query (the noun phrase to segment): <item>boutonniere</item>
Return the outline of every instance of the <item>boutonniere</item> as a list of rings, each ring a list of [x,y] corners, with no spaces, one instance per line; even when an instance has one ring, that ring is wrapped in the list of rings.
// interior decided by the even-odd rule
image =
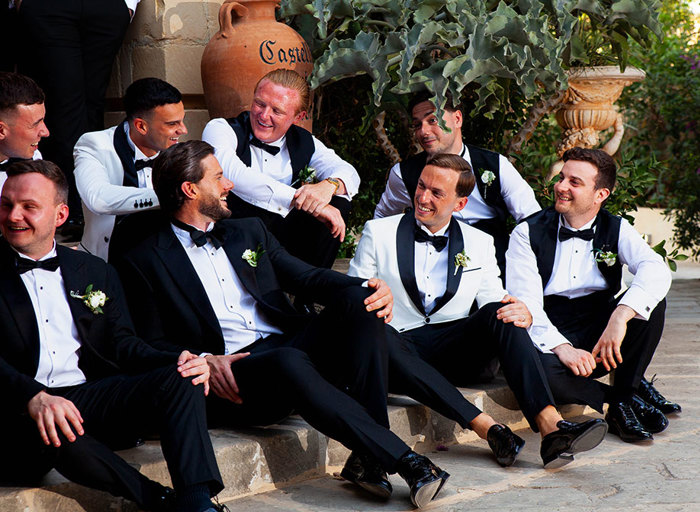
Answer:
[[[262,245],[259,243],[255,251],[248,249],[245,250],[242,255],[242,259],[246,261],[253,268],[257,267],[259,259],[265,251],[262,249]]]
[[[312,184],[317,182],[317,178],[316,174],[317,172],[315,168],[308,165],[306,165],[299,173],[298,177],[291,186],[293,186],[298,183],[303,184]]]
[[[93,284],[89,284],[82,295],[74,291],[70,291],[70,297],[82,300],[85,305],[91,310],[93,314],[102,314],[103,312],[102,308],[109,299],[103,291],[99,290],[93,290]]]
[[[610,251],[604,251],[600,249],[594,249],[590,252],[592,252],[594,256],[594,260],[598,263],[604,263],[608,266],[612,266],[616,263],[617,259],[617,254]]]
[[[456,275],[460,267],[464,267],[466,269],[470,260],[469,256],[466,253],[466,249],[461,252],[455,255],[454,262],[455,266],[455,270],[454,275]]]
[[[486,199],[486,195],[487,191],[486,188],[490,186],[492,184],[496,177],[494,173],[489,170],[487,170],[482,172],[480,177],[481,181],[485,184],[484,196],[484,200]]]

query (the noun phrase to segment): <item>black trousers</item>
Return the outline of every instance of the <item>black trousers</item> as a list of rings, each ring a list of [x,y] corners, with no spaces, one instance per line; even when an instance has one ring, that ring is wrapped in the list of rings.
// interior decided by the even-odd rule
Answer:
[[[604,402],[627,400],[635,393],[659,343],[664,327],[666,303],[664,298],[652,312],[648,321],[633,319],[628,322],[627,331],[621,346],[622,363],[614,371],[614,383],[612,387],[594,380],[608,373],[602,364],[598,364],[590,377],[575,376],[566,366],[561,363],[555,354],[539,354],[557,404],[577,403],[590,406],[602,413]],[[570,300],[563,297],[547,297],[545,301],[545,309],[550,319],[560,332],[565,337],[577,348],[592,351],[604,330],[613,311],[620,300],[607,300],[602,294],[592,294],[584,297]]]
[[[46,123],[51,135],[39,145],[44,158],[57,164],[68,177],[71,188],[69,203],[72,214],[81,215],[81,207],[73,176],[73,147],[83,133],[104,129],[105,95],[114,61],[130,21],[128,9],[123,0],[23,0],[18,13],[19,28],[22,35],[23,56],[18,63],[18,70],[36,80],[46,94]]]
[[[429,325],[397,334],[403,341],[396,359],[397,363],[390,366],[390,390],[404,392],[464,426],[459,414],[470,421],[481,412],[472,404],[459,406],[459,412],[451,412],[450,407],[455,408],[456,396],[446,388],[447,382],[436,386],[437,378],[413,363],[415,353],[454,385],[466,385],[474,382],[474,377],[497,355],[506,379],[532,429],[538,431],[535,417],[546,407],[555,403],[536,349],[525,329],[504,323],[495,316],[502,303],[490,303],[482,307],[475,313],[466,318],[445,323]]]
[[[231,365],[244,404],[238,405],[215,396],[209,398],[209,414],[212,425],[242,426],[275,423],[295,410],[313,427],[351,449],[373,455],[388,472],[394,472],[397,462],[410,448],[389,430],[386,397],[387,354],[385,329],[382,320],[365,310],[363,300],[370,294],[366,288],[355,286],[345,290],[301,331],[293,334],[271,335],[242,350],[251,354]]]
[[[228,197],[228,205],[232,212],[232,218],[259,217],[269,230],[289,253],[312,265],[323,268],[331,268],[337,255],[340,244],[339,238],[334,238],[326,226],[308,213],[294,209],[285,217],[252,205],[232,193]],[[351,206],[351,202],[335,195],[331,200],[330,204],[339,210],[347,225]]]
[[[153,509],[162,490],[161,486],[145,477],[111,450],[119,446],[124,439],[133,439],[146,432],[156,431],[160,434],[161,446],[176,490],[199,484],[206,484],[214,496],[223,486],[207,429],[204,393],[202,386],[193,386],[190,379],[181,378],[174,365],[135,376],[120,375],[87,382],[79,386],[50,389],[49,393],[61,396],[73,402],[81,413],[85,434],[71,443],[60,433],[61,444],[59,448],[44,445],[34,421],[27,414],[4,421],[0,431],[4,439],[13,441],[4,446],[3,462],[0,466],[0,480],[6,483],[23,484],[35,484],[52,468],[56,468],[63,476],[76,483],[128,498],[147,510]]]

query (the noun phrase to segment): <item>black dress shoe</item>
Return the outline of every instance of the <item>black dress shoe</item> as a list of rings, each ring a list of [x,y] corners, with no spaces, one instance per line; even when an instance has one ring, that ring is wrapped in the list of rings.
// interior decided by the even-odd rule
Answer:
[[[417,507],[420,508],[428,504],[431,500],[435,498],[450,475],[436,466],[426,457],[410,451],[399,460],[397,467],[397,471],[402,478],[406,481],[410,488],[410,495],[412,503]]]
[[[645,378],[642,378],[637,394],[646,402],[655,407],[665,414],[680,413],[682,410],[681,406],[677,403],[672,402],[668,400],[653,386],[654,378],[652,378],[651,382],[646,380]]]
[[[649,404],[636,395],[634,395],[632,399],[632,409],[638,419],[644,428],[649,432],[653,434],[661,432],[667,428],[669,422],[664,413],[654,406]]]
[[[487,436],[487,440],[490,447],[494,454],[497,461],[501,466],[506,467],[511,466],[515,461],[520,451],[526,442],[517,435],[513,433],[509,427],[503,425],[495,424],[488,429]]]
[[[610,404],[605,418],[609,425],[610,432],[619,436],[624,442],[636,442],[653,440],[653,435],[643,427],[633,410],[631,402],[621,402]]]
[[[393,489],[386,473],[376,460],[371,457],[352,452],[345,464],[340,474],[342,478],[358,485],[369,492],[379,497],[387,499],[391,496]]]
[[[557,424],[558,430],[548,434],[542,439],[540,451],[545,469],[554,469],[569,463],[574,460],[574,454],[593,449],[601,443],[604,438],[608,428],[607,424],[602,419],[594,419],[581,423],[577,423],[561,420]]]

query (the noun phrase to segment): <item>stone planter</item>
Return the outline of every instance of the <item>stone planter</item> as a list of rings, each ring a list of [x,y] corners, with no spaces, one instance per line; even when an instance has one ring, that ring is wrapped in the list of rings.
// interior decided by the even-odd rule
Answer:
[[[259,79],[270,71],[282,68],[294,70],[306,78],[314,68],[311,53],[302,37],[290,27],[275,20],[275,9],[279,4],[279,0],[228,0],[222,4],[219,13],[220,29],[209,42],[204,51],[201,64],[202,81],[205,100],[211,117],[233,117],[246,110],[250,109],[254,88]],[[309,115],[300,125],[311,131],[311,120]]]
[[[645,77],[645,72],[629,66],[623,73],[617,66],[601,66],[586,68],[575,68],[569,71],[569,87],[556,114],[556,120],[564,131],[557,149],[560,158],[566,150],[576,146],[590,148],[598,146],[599,140],[599,132],[615,126],[615,133],[602,149],[611,155],[617,152],[624,130],[621,116],[614,104],[621,94],[624,87],[641,80]]]

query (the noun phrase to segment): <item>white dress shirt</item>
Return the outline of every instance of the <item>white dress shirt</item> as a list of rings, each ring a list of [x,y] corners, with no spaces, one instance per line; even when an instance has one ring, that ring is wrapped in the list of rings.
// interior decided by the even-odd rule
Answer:
[[[85,375],[78,365],[80,348],[82,344],[68,304],[68,300],[81,300],[67,296],[60,267],[55,272],[42,269],[35,269],[24,272],[20,275],[31,300],[38,327],[40,348],[39,361],[35,380],[48,387],[58,387],[78,385],[86,381]],[[48,254],[38,260],[42,261],[57,255],[54,241],[54,247]],[[30,259],[23,255],[19,256]]]
[[[128,121],[123,124],[126,137],[127,143],[134,152],[134,162],[141,160],[146,160],[153,161],[159,155],[159,151],[151,157],[148,157],[135,145],[130,136],[130,127]],[[153,189],[152,176],[152,167],[146,167],[137,170],[138,188],[144,188]]]
[[[447,246],[438,252],[431,242],[415,242],[415,258],[414,263],[416,282],[420,297],[427,315],[432,311],[436,299],[445,294],[447,283],[448,255],[449,251]],[[420,228],[428,234],[432,236],[447,236],[448,224],[433,234],[426,227],[419,223]]]
[[[225,354],[232,354],[253,343],[260,338],[275,333],[281,333],[281,330],[266,320],[255,299],[244,287],[223,248],[216,249],[209,241],[202,247],[197,247],[192,240],[190,233],[173,225],[173,231],[185,250],[201,282],[220,325],[225,343]],[[208,230],[213,229],[214,224],[210,223]]]
[[[511,236],[506,258],[506,289],[513,295],[525,302],[533,317],[533,322],[528,331],[537,348],[546,353],[558,345],[569,342],[549,320],[543,308],[543,296],[558,295],[575,298],[609,288],[594,259],[593,242],[575,238],[561,242],[557,240],[555,258],[551,276],[543,291],[542,281],[538,271],[536,258],[530,245],[528,224],[524,222],[516,226]],[[661,257],[651,249],[638,233],[626,220],[621,220],[617,257],[622,264],[626,264],[635,278],[618,303],[631,307],[637,313],[635,318],[647,320],[655,307],[667,295],[671,282],[670,271]],[[587,229],[593,225],[593,220],[578,229]],[[569,227],[562,216],[562,225]]]
[[[269,144],[280,148],[280,152],[274,156],[264,150],[251,145],[251,166],[247,167],[236,154],[237,142],[236,134],[224,118],[216,118],[207,123],[201,139],[215,147],[215,156],[223,168],[225,176],[235,184],[233,193],[253,205],[278,214],[284,217],[291,211],[293,198],[297,189],[292,187],[292,168],[286,142],[286,136]],[[315,149],[308,166],[315,168],[318,182],[330,177],[342,180],[346,189],[346,195],[340,196],[350,200],[357,192],[361,181],[354,167],[339,157],[335,152],[313,136]]]
[[[2,190],[2,188],[7,178],[7,173],[4,171],[0,171],[0,193]],[[39,150],[37,149],[34,153],[32,160],[41,160],[42,156]],[[4,159],[0,164],[2,164],[6,163],[9,159]]]
[[[499,171],[502,196],[509,211],[517,222],[541,209],[530,186],[520,175],[511,163],[503,155],[499,155]],[[412,206],[413,200],[409,195],[403,180],[399,162],[391,168],[385,190],[375,210],[374,218],[379,218],[401,213],[408,207]],[[487,204],[482,197],[476,184],[473,191],[469,196],[467,206],[460,211],[453,214],[456,218],[466,220],[470,225],[480,220],[493,218],[497,216],[496,210]],[[460,154],[471,166],[471,160],[468,149],[464,144]],[[475,180],[481,180],[480,176],[475,176]]]

